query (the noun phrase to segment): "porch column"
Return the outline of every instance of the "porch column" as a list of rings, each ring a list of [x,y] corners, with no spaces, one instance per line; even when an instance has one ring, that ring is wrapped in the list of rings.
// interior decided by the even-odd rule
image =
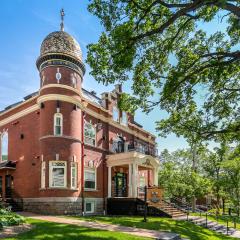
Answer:
[[[112,176],[111,175],[112,169],[111,165],[109,168],[108,166],[108,198],[111,198],[112,186]]]
[[[159,167],[153,169],[153,182],[155,186],[158,186],[158,168]]]
[[[133,175],[132,181],[132,185],[133,191],[132,189],[133,194],[132,194],[134,198],[137,198],[137,194],[138,182],[138,174],[137,176],[138,170],[138,165],[134,163],[133,166],[132,177]]]
[[[133,180],[132,173],[132,164],[129,164],[129,171],[128,186],[128,193],[129,193],[128,197],[133,197],[132,188],[132,178]]]

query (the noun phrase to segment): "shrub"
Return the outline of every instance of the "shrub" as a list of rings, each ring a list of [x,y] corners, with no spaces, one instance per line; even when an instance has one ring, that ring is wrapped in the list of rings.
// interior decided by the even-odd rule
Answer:
[[[11,210],[10,209],[6,209],[2,208],[1,210],[0,208],[0,229],[4,226],[8,226],[17,225],[21,224],[25,222],[25,218],[15,213],[11,212]]]

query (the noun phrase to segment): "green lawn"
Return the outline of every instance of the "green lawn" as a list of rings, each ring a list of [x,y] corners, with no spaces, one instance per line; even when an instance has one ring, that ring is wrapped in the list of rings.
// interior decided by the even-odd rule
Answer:
[[[218,216],[218,217],[217,219],[215,215],[211,215],[213,216],[208,216],[208,219],[211,221],[215,221],[223,225],[227,226],[227,219],[229,222],[229,227],[233,228],[234,226],[234,221],[233,223],[234,217],[228,216]],[[235,217],[236,221],[236,227],[239,231],[240,229],[240,218]],[[191,213],[192,216],[199,216],[200,218],[200,214],[198,213]],[[202,214],[201,218],[205,218],[206,215]]]
[[[85,228],[72,225],[62,224],[53,223],[39,220],[27,219],[27,223],[28,222],[36,226],[34,229],[26,233],[21,234],[14,238],[6,238],[9,240],[21,239],[28,240],[38,239],[51,240],[72,240],[76,239],[89,240],[97,240],[95,239],[104,240],[127,240],[125,239],[132,240],[149,240],[148,238],[134,237],[134,236],[117,232],[111,232],[102,230],[98,230],[89,228]]]
[[[131,217],[127,216],[109,217],[93,216],[95,217],[75,217],[77,218],[84,219],[88,221],[98,221],[107,223],[118,224],[126,226],[141,228],[156,230],[165,231],[169,231],[180,234],[182,236],[194,240],[229,240],[234,238],[222,235],[209,230],[191,223],[192,222],[181,221],[177,221],[169,218],[151,217],[148,218],[148,222],[146,223],[142,221],[144,219],[141,217]]]

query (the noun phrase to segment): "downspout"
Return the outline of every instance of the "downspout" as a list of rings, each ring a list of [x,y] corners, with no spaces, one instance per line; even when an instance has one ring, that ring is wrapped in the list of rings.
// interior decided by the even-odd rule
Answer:
[[[82,214],[84,217],[84,154],[85,156],[84,151],[84,125],[85,113],[82,109],[81,118],[81,142],[82,140],[81,147],[81,188],[82,204]]]

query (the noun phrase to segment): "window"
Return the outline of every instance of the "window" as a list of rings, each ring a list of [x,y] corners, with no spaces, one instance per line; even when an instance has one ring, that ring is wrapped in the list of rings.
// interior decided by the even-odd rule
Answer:
[[[85,122],[84,127],[84,141],[85,143],[90,145],[95,146],[96,142],[96,129],[91,123],[87,122]]]
[[[76,88],[77,86],[77,81],[74,75],[72,75],[71,80],[72,80],[72,84],[73,88]]]
[[[95,190],[96,188],[96,169],[86,169],[85,167],[84,174],[84,188],[87,189]]]
[[[119,122],[119,111],[117,107],[115,105],[113,108],[113,120],[117,122]]]
[[[43,161],[41,167],[41,188],[45,188],[45,181],[46,167],[46,162]]]
[[[123,110],[122,115],[121,123],[126,126],[128,125],[128,117],[126,112],[124,111]]]
[[[145,176],[140,176],[139,181],[139,186],[141,187],[145,187],[146,183],[146,181]]]
[[[85,206],[85,212],[88,213],[94,213],[95,206],[95,202],[91,201],[86,201]]]
[[[8,159],[8,132],[6,131],[2,133],[1,137],[0,141],[1,139],[1,161],[7,161]]]
[[[61,113],[56,113],[54,116],[54,135],[59,136],[63,135],[62,134],[63,129],[62,131],[63,126],[62,128],[63,122],[63,118]]]
[[[73,162],[71,164],[71,187],[72,189],[76,189],[77,187],[77,163]]]
[[[67,165],[65,161],[50,161],[49,164],[49,178],[50,176],[49,182],[49,186],[52,187],[66,187],[66,165]]]

